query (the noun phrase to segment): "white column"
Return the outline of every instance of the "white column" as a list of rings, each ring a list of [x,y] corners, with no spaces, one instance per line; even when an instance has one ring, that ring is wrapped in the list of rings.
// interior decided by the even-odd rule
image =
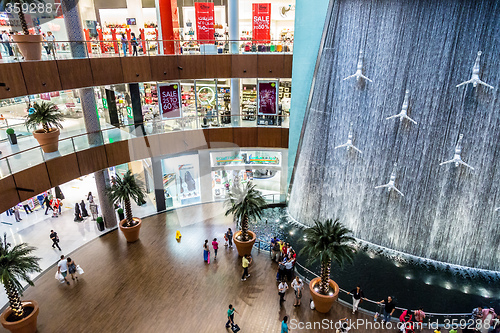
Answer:
[[[238,54],[239,52],[239,0],[228,0],[228,17],[229,39],[235,41],[230,43],[230,52],[234,54]],[[230,86],[231,102],[231,114],[232,122],[233,126],[238,126],[240,122],[239,116],[241,107],[240,104],[240,79],[236,78],[232,78]]]
[[[144,28],[144,22],[142,6],[142,1],[140,0],[126,0],[127,8],[127,12],[128,18],[135,18],[136,20],[137,25],[133,26],[130,26],[131,31],[135,33],[137,39],[139,36],[139,30],[140,28]]]

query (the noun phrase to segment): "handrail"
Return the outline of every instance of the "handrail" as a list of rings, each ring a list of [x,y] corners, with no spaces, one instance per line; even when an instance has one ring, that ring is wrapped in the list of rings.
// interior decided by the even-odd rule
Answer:
[[[144,121],[140,123],[124,125],[116,127],[110,127],[97,131],[82,133],[59,139],[58,143],[65,142],[71,142],[71,152],[75,152],[95,146],[101,146],[107,143],[108,139],[112,143],[112,134],[105,135],[111,131],[119,131],[120,137],[119,141],[150,135],[189,130],[196,130],[210,127],[215,128],[245,127],[241,120],[246,115],[215,115],[206,117],[210,119],[217,120],[216,124],[203,125],[200,120],[207,116],[188,116],[176,119],[152,120]],[[41,155],[43,161],[63,155],[51,156],[41,152],[41,145],[37,145],[5,156],[0,157],[0,171],[3,163],[7,163],[8,173],[4,171],[0,175],[0,179],[23,169],[13,172],[9,160],[10,160],[21,154],[36,150],[40,151]],[[272,116],[283,120],[281,122],[277,121],[277,125],[258,125],[264,127],[279,128],[286,127],[284,120],[289,116],[283,115]],[[74,142],[80,138],[87,138],[93,140],[86,140],[85,148],[79,149],[76,147],[82,142]],[[225,124],[218,120],[222,118],[228,118],[229,122]],[[254,120],[250,121],[253,125],[257,120],[257,114]],[[172,126],[171,130],[166,130],[164,126]],[[145,133],[151,126],[152,128],[151,133]],[[123,134],[126,134],[126,138],[123,138]],[[188,120],[189,124],[185,123]]]
[[[212,55],[219,54],[272,53],[291,54],[293,51],[293,39],[275,39],[265,40],[261,39],[235,40],[223,39],[225,40],[214,40],[194,39],[190,40],[170,39],[149,39],[137,40],[135,45],[130,44],[132,41],[127,39],[126,43],[122,43],[120,37],[121,33],[117,33],[117,40],[67,40],[45,41],[39,42],[32,41],[14,42],[13,40],[8,42],[0,41],[0,44],[7,44],[6,48],[12,53],[15,61],[23,61],[19,48],[23,44],[41,44],[46,49],[41,51],[49,60],[68,59],[75,58],[75,59],[116,56],[121,57],[132,56],[135,50],[137,50],[137,55],[159,55],[164,51],[158,52],[158,48],[168,48],[168,54],[193,54]],[[126,50],[127,55],[124,55],[124,50]],[[64,49],[59,50],[58,46]],[[69,56],[60,56],[64,54]],[[75,55],[71,54],[75,51]]]
[[[447,318],[448,317],[470,317],[472,313],[443,313],[425,312],[426,317],[443,317]],[[306,272],[316,277],[320,277],[319,275],[305,267],[296,261],[294,265],[298,266]],[[271,253],[268,250],[261,248],[260,243],[270,243],[270,241],[266,241],[256,237],[256,244],[259,243],[258,249],[264,251]],[[363,298],[363,300],[376,305],[383,307],[385,305],[380,304],[376,301],[367,298]],[[342,289],[339,285],[339,290],[347,295],[350,293],[346,290]],[[401,311],[408,310],[407,308],[397,307],[395,308]],[[301,276],[305,279],[303,280],[309,281],[305,276]],[[363,309],[365,311],[371,313],[369,310]],[[417,310],[411,310],[413,312]]]

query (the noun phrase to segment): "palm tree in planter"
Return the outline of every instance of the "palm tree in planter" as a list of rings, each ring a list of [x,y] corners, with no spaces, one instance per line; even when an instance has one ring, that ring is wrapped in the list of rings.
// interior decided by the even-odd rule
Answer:
[[[0,0],[0,9],[14,13],[19,9],[18,15],[21,25],[23,31],[23,35],[13,35],[14,42],[18,44],[20,50],[26,60],[41,60],[42,42],[42,35],[30,35],[29,32],[25,16],[31,9],[35,8],[40,4],[45,4],[45,0]]]
[[[58,150],[58,142],[60,131],[63,127],[61,123],[64,119],[64,117],[58,108],[54,103],[41,101],[41,103],[36,102],[33,106],[34,112],[26,116],[25,126],[26,125],[28,129],[34,129],[33,135],[41,146],[43,151],[46,153],[54,152]],[[40,127],[41,125],[42,129],[36,129]]]
[[[138,205],[144,202],[144,189],[141,183],[135,179],[130,170],[121,178],[117,176],[113,178],[111,187],[107,189],[109,199],[115,204],[120,203],[124,205],[125,209],[125,219],[119,222],[119,226],[128,242],[134,242],[139,239],[139,233],[141,225],[141,219],[133,216],[132,217],[131,200],[134,200]]]
[[[23,286],[19,280],[25,280],[31,286],[35,285],[28,274],[36,272],[42,272],[38,262],[41,258],[30,255],[36,248],[28,246],[25,242],[12,247],[6,240],[6,234],[4,234],[3,241],[0,237],[0,281],[4,286],[9,300],[10,306],[0,315],[0,322],[4,327],[12,332],[36,332],[37,317],[39,312],[38,303],[35,301],[29,301],[21,302],[20,297],[23,291]]]
[[[227,209],[225,215],[233,214],[241,223],[241,230],[234,234],[233,239],[240,256],[249,255],[256,240],[256,236],[254,232],[248,230],[248,224],[250,219],[255,219],[260,218],[263,210],[266,204],[265,200],[262,196],[260,191],[256,190],[254,185],[249,181],[247,184],[243,186],[236,182],[231,188],[225,203]]]
[[[339,289],[338,285],[330,278],[330,272],[333,259],[341,268],[345,262],[352,263],[355,251],[354,238],[349,235],[351,231],[342,225],[338,220],[329,219],[322,223],[315,219],[314,225],[304,231],[304,240],[305,244],[300,253],[308,256],[310,264],[319,260],[321,267],[321,276],[312,280],[309,285],[311,294],[314,301],[316,310],[322,313],[327,313],[338,297]]]

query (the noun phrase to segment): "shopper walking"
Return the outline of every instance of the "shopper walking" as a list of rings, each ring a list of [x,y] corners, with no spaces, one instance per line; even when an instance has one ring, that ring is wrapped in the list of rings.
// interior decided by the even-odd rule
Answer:
[[[233,245],[233,233],[231,229],[232,228],[228,228],[228,231],[226,232],[226,236],[228,240],[229,246],[231,249]]]
[[[283,278],[278,286],[278,291],[280,299],[280,304],[285,301],[285,295],[286,291],[288,288],[288,286],[285,280]]]
[[[126,35],[122,33],[121,36],[122,36],[121,41],[122,48],[124,55],[125,58],[127,55],[128,46],[128,42],[125,36]]]
[[[61,255],[60,260],[58,263],[58,273],[59,273],[63,276],[64,280],[68,285],[70,284],[68,280],[66,279],[68,268],[68,262],[64,257],[64,255]]]
[[[235,325],[234,320],[234,313],[235,313],[239,314],[232,305],[233,304],[229,304],[229,308],[227,312],[227,316],[228,320],[226,323],[225,327],[228,328],[234,325]]]
[[[391,321],[391,317],[393,314],[395,310],[396,304],[392,297],[388,295],[387,299],[377,302],[377,304],[383,304],[385,305],[383,314],[384,316],[383,322],[384,320],[386,323]]]
[[[83,218],[85,218],[89,216],[84,200],[82,200],[80,204],[81,212],[82,219]]]
[[[23,219],[20,216],[19,208],[16,204],[16,206],[14,206],[14,215],[17,223],[18,222],[19,222]]]
[[[75,203],[75,210],[74,214],[75,214],[74,220],[75,222],[79,222],[83,220],[83,218],[82,218],[80,210],[79,205],[78,203]]]
[[[56,41],[55,37],[50,30],[49,32],[48,30],[46,39],[48,48],[47,54],[50,56],[51,52],[55,60],[56,58]]]
[[[133,49],[133,51],[132,55],[134,56],[138,56],[138,52],[137,48],[138,44],[137,37],[136,39],[135,33],[132,32],[131,35],[131,45]]]
[[[212,246],[214,250],[214,260],[217,260],[217,256],[219,243],[217,242],[217,238],[214,238],[212,242]]]
[[[50,195],[49,195],[45,196],[45,197],[43,201],[43,203],[46,207],[45,211],[45,215],[48,215],[48,210],[50,209],[52,210],[50,203]]]
[[[246,281],[247,278],[251,276],[250,275],[248,272],[248,266],[252,263],[252,259],[251,256],[245,254],[242,259],[243,274],[241,280],[242,281]]]
[[[78,280],[78,278],[79,277],[75,276],[77,269],[77,267],[74,261],[69,257],[67,259],[68,272],[71,276],[73,281],[74,279]]]
[[[28,200],[26,200],[22,202],[23,207],[27,215],[28,214],[33,213],[33,212],[30,207],[29,204]]]
[[[281,324],[281,333],[289,333],[290,331],[287,324],[288,320],[288,316],[284,316],[283,320]]]
[[[418,322],[422,323],[426,316],[424,311],[422,307],[419,307],[419,309],[415,311],[414,312],[414,318],[416,322]]]
[[[53,242],[52,246],[53,248],[57,247],[61,252],[61,249],[58,244],[59,242],[59,238],[57,234],[54,230],[51,230],[50,237],[50,238]]]
[[[3,42],[3,46],[8,57],[9,56],[13,56],[13,52],[10,43],[10,38],[8,33],[4,30],[1,35],[1,41]]]
[[[292,282],[291,285],[294,290],[295,296],[294,307],[300,306],[301,304],[302,291],[304,287],[304,285],[301,279],[297,276]]]
[[[358,312],[358,307],[361,301],[364,297],[364,294],[359,284],[358,286],[357,284],[356,288],[355,288],[349,292],[348,291],[348,295],[352,295],[353,304],[353,308],[352,313],[354,314],[357,310]]]
[[[203,246],[204,261],[208,263],[209,263],[209,256],[210,252],[209,251],[208,240],[209,239],[205,240],[205,242]]]
[[[89,200],[89,204],[93,204],[94,202],[93,196],[91,192],[90,191],[87,197],[88,202]]]

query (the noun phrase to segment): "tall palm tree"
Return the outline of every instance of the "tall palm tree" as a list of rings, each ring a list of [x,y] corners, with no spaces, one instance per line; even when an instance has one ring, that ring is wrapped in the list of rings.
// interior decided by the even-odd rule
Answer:
[[[300,253],[305,254],[310,258],[310,264],[319,260],[321,265],[321,270],[319,292],[321,294],[327,295],[329,291],[329,285],[331,265],[333,259],[341,268],[345,262],[352,263],[355,251],[354,242],[354,238],[348,235],[352,232],[342,225],[337,218],[334,222],[331,218],[322,223],[316,219],[313,226],[305,230],[304,235],[304,240],[305,244]]]
[[[24,316],[24,311],[21,302],[20,295],[22,295],[23,287],[20,280],[26,281],[31,286],[35,286],[29,275],[30,273],[42,271],[38,263],[41,258],[30,255],[36,248],[23,243],[17,245],[13,247],[7,241],[5,232],[3,240],[0,237],[0,279],[6,291],[14,316],[21,320]]]
[[[112,178],[112,183],[111,187],[107,190],[109,199],[114,203],[123,203],[125,207],[125,213],[127,222],[122,226],[127,227],[133,227],[136,223],[133,219],[131,205],[131,200],[133,200],[138,204],[142,204],[144,201],[144,189],[141,182],[137,181],[129,169],[122,179],[118,176]]]
[[[29,11],[31,3],[36,5],[40,4],[44,4],[46,2],[43,0],[0,0],[0,9],[5,10],[9,10],[14,12],[18,10],[14,8],[19,8],[18,16],[22,27],[23,32],[25,35],[29,35],[29,31],[27,25],[25,14]],[[11,9],[7,8],[12,5]],[[23,7],[24,4],[24,9]]]
[[[241,186],[237,181],[231,188],[225,203],[226,209],[225,216],[233,214],[241,221],[242,237],[243,241],[249,241],[248,230],[248,224],[250,219],[255,219],[260,218],[264,207],[266,205],[266,201],[262,196],[261,192],[255,189],[255,185],[250,182],[243,186]]]
[[[53,103],[49,102],[42,102],[40,103],[36,102],[33,106],[35,111],[31,114],[27,114],[25,123],[28,128],[37,129],[41,125],[45,133],[49,132],[54,128],[63,128],[61,122],[64,118],[57,106]]]

